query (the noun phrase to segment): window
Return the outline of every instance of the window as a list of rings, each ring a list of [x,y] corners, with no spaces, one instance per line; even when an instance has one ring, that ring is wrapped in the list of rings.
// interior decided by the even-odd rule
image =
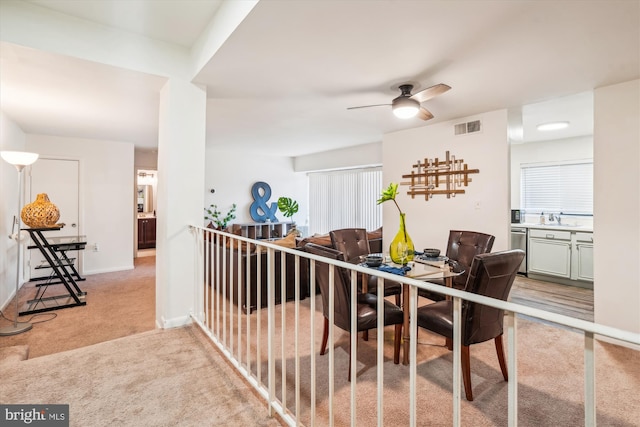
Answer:
[[[521,207],[528,213],[538,213],[542,212],[581,215],[593,215],[593,162],[590,160],[581,162],[546,165],[527,166],[523,165],[521,169]]]
[[[311,234],[318,233],[323,234],[335,229],[355,227],[370,230],[378,229],[382,224],[382,207],[376,203],[382,190],[382,169],[376,168],[356,169],[313,173],[309,173],[309,230]]]

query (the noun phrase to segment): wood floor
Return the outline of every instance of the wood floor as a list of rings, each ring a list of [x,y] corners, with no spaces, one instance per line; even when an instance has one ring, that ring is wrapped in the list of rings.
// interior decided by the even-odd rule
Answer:
[[[511,290],[509,300],[512,302],[588,321],[593,321],[594,317],[593,312],[594,307],[593,296],[593,290],[577,287],[530,279],[524,276],[518,275]]]

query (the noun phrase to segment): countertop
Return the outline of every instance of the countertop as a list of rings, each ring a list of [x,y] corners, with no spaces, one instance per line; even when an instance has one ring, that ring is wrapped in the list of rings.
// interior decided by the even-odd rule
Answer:
[[[555,224],[546,224],[526,223],[522,223],[516,224],[512,223],[510,227],[518,227],[540,229],[569,231],[588,232],[593,232],[592,226],[580,225],[569,225],[563,224],[559,225]]]

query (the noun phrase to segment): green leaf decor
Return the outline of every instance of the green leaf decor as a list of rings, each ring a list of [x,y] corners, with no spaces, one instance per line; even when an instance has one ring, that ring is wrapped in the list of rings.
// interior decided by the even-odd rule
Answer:
[[[289,218],[293,216],[294,214],[298,212],[299,207],[297,202],[291,198],[285,197],[280,197],[277,202],[278,208],[283,214],[284,216]]]

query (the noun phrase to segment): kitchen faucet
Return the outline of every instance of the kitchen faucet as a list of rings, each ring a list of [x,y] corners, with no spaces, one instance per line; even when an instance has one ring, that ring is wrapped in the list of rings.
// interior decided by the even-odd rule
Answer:
[[[550,222],[556,220],[558,225],[561,225],[561,213],[557,215],[553,216],[555,215],[552,213],[550,213],[548,218]]]

